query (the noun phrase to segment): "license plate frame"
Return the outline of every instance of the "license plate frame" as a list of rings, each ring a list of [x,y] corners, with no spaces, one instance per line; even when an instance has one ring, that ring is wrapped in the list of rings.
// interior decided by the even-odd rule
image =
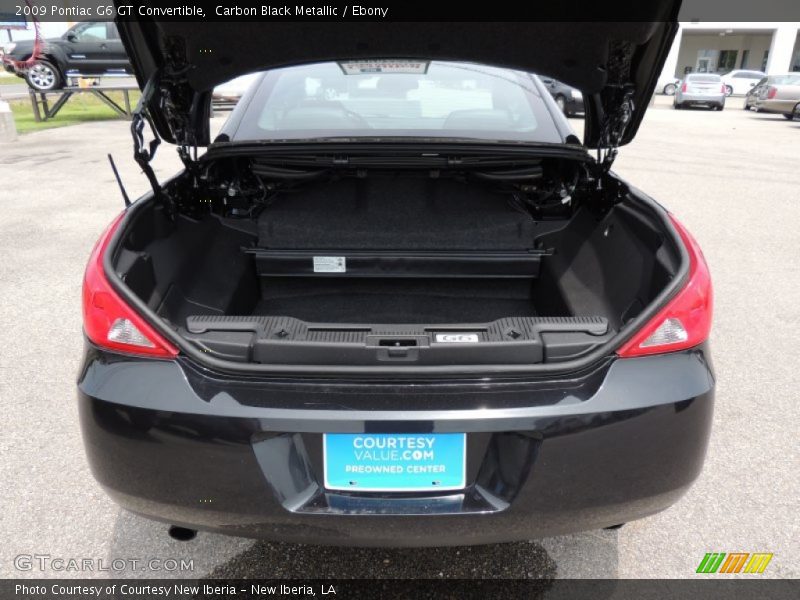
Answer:
[[[463,490],[466,486],[466,433],[323,433],[323,465],[324,487],[329,490],[359,492],[389,492],[406,493]]]

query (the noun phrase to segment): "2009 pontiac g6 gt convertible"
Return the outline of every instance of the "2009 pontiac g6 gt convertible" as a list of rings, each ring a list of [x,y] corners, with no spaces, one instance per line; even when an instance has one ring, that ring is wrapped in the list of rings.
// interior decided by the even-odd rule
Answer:
[[[376,545],[443,545],[514,540],[617,525],[664,510],[680,498],[701,471],[711,424],[714,382],[707,345],[713,305],[708,267],[694,239],[672,214],[610,170],[618,148],[634,138],[675,32],[675,6],[664,2],[646,23],[460,23],[242,23],[120,22],[120,32],[144,92],[133,122],[135,156],[154,188],[114,220],[91,253],[83,287],[85,358],[78,382],[81,423],[91,468],[103,488],[127,510],[188,529],[316,543]],[[210,140],[208,110],[213,87],[243,73],[260,72],[217,136]],[[535,72],[582,90],[587,112],[583,142],[577,138]],[[176,146],[186,168],[168,181],[159,181],[149,163],[159,139]]]

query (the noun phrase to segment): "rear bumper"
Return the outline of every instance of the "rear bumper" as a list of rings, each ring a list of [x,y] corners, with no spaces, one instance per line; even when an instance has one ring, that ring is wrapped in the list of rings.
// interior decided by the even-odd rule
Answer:
[[[237,535],[313,543],[392,546],[468,544],[518,540],[604,527],[653,514],[672,505],[686,490],[701,471],[712,420],[714,379],[705,346],[690,351],[635,359],[617,359],[581,375],[558,382],[442,382],[438,383],[273,381],[215,376],[184,361],[160,361],[117,356],[89,348],[79,381],[78,402],[87,455],[96,479],[121,506],[144,516],[179,525]],[[324,491],[323,487],[321,434],[325,432],[467,432],[467,489],[457,493],[389,495]]]
[[[758,111],[770,113],[785,114],[792,114],[795,106],[798,103],[799,99],[785,100],[764,100],[756,99],[752,104]]]
[[[681,103],[692,104],[715,105],[724,105],[726,96],[722,94],[717,95],[695,94],[682,93],[678,96],[676,96],[676,101]]]

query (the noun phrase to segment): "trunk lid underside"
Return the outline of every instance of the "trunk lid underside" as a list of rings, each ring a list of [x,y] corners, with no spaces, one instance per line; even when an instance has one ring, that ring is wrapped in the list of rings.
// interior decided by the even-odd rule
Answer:
[[[225,29],[212,22],[121,20],[117,25],[141,87],[151,84],[145,94],[146,105],[159,135],[167,141],[192,146],[206,146],[209,142],[208,109],[212,87],[240,75],[259,70],[309,62],[385,59],[448,60],[502,66],[553,77],[583,91],[587,105],[587,119],[584,143],[590,147],[613,147],[630,142],[636,132],[677,29],[678,0],[652,4],[649,22],[575,22],[561,23],[539,22],[461,22],[448,24],[408,22],[385,23],[348,21],[337,23],[244,21]]]

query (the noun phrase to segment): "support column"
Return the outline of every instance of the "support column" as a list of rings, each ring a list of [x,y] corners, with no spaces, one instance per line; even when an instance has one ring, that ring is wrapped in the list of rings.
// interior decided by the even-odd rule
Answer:
[[[683,75],[675,75],[679,54],[681,44],[682,40],[683,28],[682,24],[679,24],[679,28],[677,32],[666,60],[660,76],[660,80],[677,77],[679,78]]]
[[[766,71],[768,75],[786,73],[790,71],[793,50],[798,31],[797,24],[786,24],[779,25],[774,32],[770,47]]]

